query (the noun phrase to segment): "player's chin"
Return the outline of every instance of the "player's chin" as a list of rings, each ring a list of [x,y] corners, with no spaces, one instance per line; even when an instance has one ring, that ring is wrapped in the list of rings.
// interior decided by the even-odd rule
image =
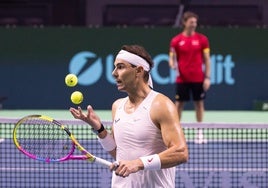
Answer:
[[[126,92],[126,89],[122,88],[118,88],[118,91],[125,92]]]
[[[125,89],[124,85],[123,85],[119,83],[115,84],[117,85],[117,89],[120,91],[125,91]]]

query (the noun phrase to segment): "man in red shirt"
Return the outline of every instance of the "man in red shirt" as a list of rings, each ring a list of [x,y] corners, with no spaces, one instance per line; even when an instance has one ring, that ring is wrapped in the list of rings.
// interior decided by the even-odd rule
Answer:
[[[195,31],[197,26],[198,17],[195,13],[191,12],[185,12],[183,15],[182,22],[184,27],[183,31],[179,34],[172,38],[170,45],[169,62],[169,66],[173,69],[177,69],[178,73],[176,80],[176,90],[175,103],[177,107],[178,111],[180,117],[186,101],[189,101],[192,95],[194,103],[196,114],[197,122],[202,122],[203,118],[204,110],[204,101],[206,93],[210,86],[210,52],[208,38],[204,35]],[[203,136],[201,128],[198,132],[197,142],[206,142]]]

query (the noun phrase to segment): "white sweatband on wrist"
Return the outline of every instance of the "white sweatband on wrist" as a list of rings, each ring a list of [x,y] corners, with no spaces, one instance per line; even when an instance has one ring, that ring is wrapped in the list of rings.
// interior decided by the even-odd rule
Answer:
[[[139,158],[142,160],[144,166],[144,170],[160,170],[161,168],[161,162],[160,158],[158,154],[153,154],[155,155],[151,155],[142,157]]]
[[[98,140],[102,146],[105,151],[111,151],[115,149],[116,148],[116,144],[114,140],[114,139],[111,134],[108,133],[105,138],[102,139],[98,137]]]

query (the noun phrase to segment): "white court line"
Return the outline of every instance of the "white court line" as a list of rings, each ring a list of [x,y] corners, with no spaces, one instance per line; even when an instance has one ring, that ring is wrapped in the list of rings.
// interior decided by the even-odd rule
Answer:
[[[70,171],[90,171],[88,172],[93,171],[93,172],[97,169],[89,169],[73,168],[74,169],[68,168],[14,168],[2,167],[1,166],[0,171],[60,171],[64,170],[65,172],[65,170]]]
[[[225,142],[229,143],[236,142],[243,142],[243,143],[247,142],[245,143],[250,142],[248,143],[253,142],[259,142],[268,143],[268,140],[260,138],[261,139],[247,139],[249,138],[241,139],[232,139],[234,138],[226,139],[211,139],[207,138],[207,143],[212,142]],[[187,142],[195,142],[195,140],[191,139],[186,139]]]
[[[181,168],[177,167],[176,170],[179,171],[183,171],[200,172],[204,172],[208,171],[213,172],[223,172],[221,171],[230,172],[268,172],[268,168]],[[1,168],[0,169],[2,171],[59,171],[63,170],[72,171],[94,171],[98,169],[83,169],[79,168],[75,169],[67,168],[29,168],[11,168],[3,167]]]
[[[268,168],[178,168],[175,170],[180,171],[186,171],[201,172],[205,171],[220,172],[224,171],[227,172],[268,172]]]

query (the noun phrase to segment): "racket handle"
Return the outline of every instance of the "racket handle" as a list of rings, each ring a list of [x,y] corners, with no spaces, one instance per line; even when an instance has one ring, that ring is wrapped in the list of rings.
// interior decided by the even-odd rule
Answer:
[[[95,162],[105,167],[109,167],[113,164],[112,163],[108,161],[101,158],[95,157]]]

